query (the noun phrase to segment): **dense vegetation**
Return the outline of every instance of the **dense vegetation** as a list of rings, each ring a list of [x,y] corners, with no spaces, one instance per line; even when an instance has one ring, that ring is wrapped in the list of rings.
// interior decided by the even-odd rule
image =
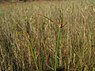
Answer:
[[[93,2],[88,0],[74,0],[70,1],[59,1],[61,2],[56,1],[51,2],[47,1],[41,2],[30,2],[32,3],[25,2],[27,3],[0,4],[0,71],[45,71],[49,69],[56,71],[56,68],[61,67],[65,69],[67,71],[95,71],[95,6]]]
[[[25,2],[36,1],[63,1],[61,0],[0,0],[0,3],[5,2]]]

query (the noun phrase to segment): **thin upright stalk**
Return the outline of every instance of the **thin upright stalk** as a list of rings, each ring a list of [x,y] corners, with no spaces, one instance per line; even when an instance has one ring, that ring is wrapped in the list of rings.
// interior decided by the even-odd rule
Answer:
[[[39,71],[36,58],[35,52],[30,42],[30,48],[33,59],[35,67],[36,67],[36,71]]]
[[[58,34],[56,42],[55,55],[55,60],[54,67],[54,71],[56,71],[56,69],[58,65],[58,50],[60,38],[61,30],[61,28],[58,29]]]

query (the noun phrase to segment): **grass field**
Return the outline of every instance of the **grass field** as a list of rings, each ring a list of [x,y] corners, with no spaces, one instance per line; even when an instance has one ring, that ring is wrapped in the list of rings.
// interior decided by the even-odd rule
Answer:
[[[70,0],[66,1],[48,1],[36,2],[16,3],[10,3],[0,4],[0,71],[45,71],[49,69],[56,71],[56,67],[57,68],[61,67],[65,69],[65,71],[95,71],[95,5],[94,0]]]

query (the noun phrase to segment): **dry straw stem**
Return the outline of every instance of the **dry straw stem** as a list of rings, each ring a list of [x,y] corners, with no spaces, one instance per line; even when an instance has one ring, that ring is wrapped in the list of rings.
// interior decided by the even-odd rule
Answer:
[[[48,17],[44,15],[40,14],[38,14],[38,15],[43,17],[50,21],[54,24],[58,24],[57,23]],[[60,27],[58,28],[62,28],[68,23],[63,24],[62,23],[56,26]]]

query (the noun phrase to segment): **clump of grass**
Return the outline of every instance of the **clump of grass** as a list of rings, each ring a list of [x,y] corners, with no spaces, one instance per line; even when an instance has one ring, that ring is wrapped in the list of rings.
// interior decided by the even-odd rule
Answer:
[[[48,0],[48,4],[46,1],[42,2],[22,3],[17,3],[16,6],[13,4],[9,4],[3,7],[4,6],[0,5],[0,12],[1,10],[0,17],[0,60],[1,64],[0,67],[2,71],[4,70],[8,71],[9,70],[26,71],[26,70],[31,71],[36,71],[34,70],[41,71],[51,69],[56,71],[56,68],[60,67],[64,68],[69,71],[71,70],[76,71],[90,71],[94,70],[95,60],[95,39],[95,33],[94,35],[95,29],[95,21],[94,12],[95,14],[94,8],[94,4],[87,0],[84,1],[80,0],[81,1],[75,0],[77,1],[74,0],[70,1],[65,1],[55,2],[57,1],[49,2]],[[67,26],[63,27],[62,26],[61,24],[65,24],[63,23],[67,22]],[[25,21],[25,17],[29,18]],[[61,27],[58,27],[58,25],[61,25]],[[31,20],[29,19],[30,17],[31,19]],[[40,13],[41,15],[38,14]]]

